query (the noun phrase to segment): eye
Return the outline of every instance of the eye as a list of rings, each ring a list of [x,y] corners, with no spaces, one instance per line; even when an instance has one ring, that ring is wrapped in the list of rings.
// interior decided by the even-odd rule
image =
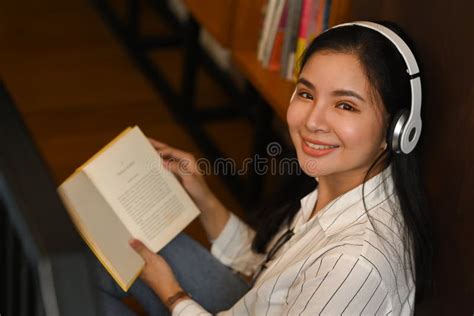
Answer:
[[[352,106],[347,103],[339,103],[337,106],[338,108],[349,111],[353,112],[357,110]]]
[[[303,91],[301,92],[299,92],[298,95],[306,99],[313,100],[313,96],[307,92]]]

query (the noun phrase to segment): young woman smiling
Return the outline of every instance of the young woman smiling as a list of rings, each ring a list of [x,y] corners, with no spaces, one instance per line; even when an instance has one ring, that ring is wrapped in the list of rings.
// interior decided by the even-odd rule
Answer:
[[[147,262],[141,277],[129,291],[141,302],[150,315],[206,315],[212,313],[223,315],[286,315],[347,314],[408,315],[414,312],[415,292],[420,295],[430,276],[432,246],[430,229],[418,167],[417,150],[400,153],[392,134],[397,130],[401,110],[412,111],[410,104],[412,89],[406,62],[390,39],[368,26],[385,29],[382,25],[369,24],[345,25],[328,30],[316,38],[308,47],[301,61],[301,71],[287,113],[289,130],[299,163],[305,174],[255,216],[255,229],[250,227],[225,208],[210,191],[196,168],[195,159],[189,154],[154,140],[150,140],[165,160],[166,167],[177,175],[202,212],[200,219],[212,243],[211,254],[184,235],[180,235],[158,254],[151,253],[139,240],[131,240],[131,245]],[[132,313],[118,300],[125,295],[103,270],[99,272],[105,310],[107,315],[128,315]],[[238,274],[253,275],[253,282],[247,283]],[[188,172],[179,172],[184,161]],[[410,134],[411,142],[419,129]]]

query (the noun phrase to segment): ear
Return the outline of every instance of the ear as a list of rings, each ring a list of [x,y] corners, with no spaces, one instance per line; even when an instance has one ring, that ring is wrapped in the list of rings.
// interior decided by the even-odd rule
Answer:
[[[388,146],[387,139],[384,138],[381,143],[379,148],[383,151],[385,151],[386,150]]]

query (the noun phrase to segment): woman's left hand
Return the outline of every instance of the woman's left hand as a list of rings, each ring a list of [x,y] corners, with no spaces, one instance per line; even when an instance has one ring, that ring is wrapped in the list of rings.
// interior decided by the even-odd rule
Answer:
[[[145,260],[145,265],[140,277],[160,298],[164,303],[172,296],[180,291],[183,291],[180,285],[176,279],[172,270],[164,258],[148,249],[142,242],[136,239],[130,240],[130,246]]]

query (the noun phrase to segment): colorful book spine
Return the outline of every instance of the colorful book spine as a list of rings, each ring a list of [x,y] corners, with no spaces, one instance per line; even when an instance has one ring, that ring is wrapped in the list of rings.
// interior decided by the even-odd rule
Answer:
[[[297,39],[298,39],[299,23],[301,18],[302,0],[297,0],[296,16],[297,16],[295,25],[292,33],[290,55],[289,61],[285,78],[288,80],[293,80],[295,79],[294,72],[295,66],[297,63],[296,57]]]
[[[283,45],[284,35],[288,14],[288,1],[292,0],[285,0],[283,11],[280,20],[272,51],[268,67],[269,70],[274,71],[278,71],[280,68],[280,64]]]
[[[260,62],[263,60],[263,53],[264,49],[268,36],[271,20],[273,16],[275,7],[277,0],[269,0],[266,5],[265,20],[264,18],[263,29],[260,38],[258,48],[257,57]]]
[[[329,27],[329,22],[331,10],[332,2],[332,0],[326,0],[326,3],[324,16],[323,27],[323,31],[328,29]]]
[[[285,34],[284,44],[281,61],[281,69],[280,73],[283,78],[287,78],[289,70],[291,70],[291,74],[293,73],[294,61],[294,57],[295,53],[299,29],[299,23],[301,14],[302,0],[291,0],[289,8],[289,17],[287,22],[287,26]]]
[[[278,28],[283,11],[284,5],[286,1],[284,0],[277,0],[277,2],[273,16],[270,24],[267,41],[266,41],[263,53],[263,58],[262,63],[264,68],[268,68],[270,61],[273,45],[274,47],[275,40],[278,30]]]
[[[299,32],[296,49],[295,56],[295,61],[299,61],[306,47],[308,41],[309,33],[309,28],[311,16],[311,12],[312,0],[303,0],[302,5],[300,23],[299,28]],[[295,73],[298,73],[298,64],[296,62]]]
[[[324,24],[323,26],[325,13],[326,4],[327,0],[319,0],[319,4],[316,16],[316,19],[315,32],[314,36],[316,36],[320,34],[323,30]]]
[[[320,0],[313,0],[312,3],[310,17],[310,22],[308,28],[308,34],[307,39],[308,37],[308,43],[307,45],[313,40],[316,35],[316,18],[319,8],[319,6]]]
[[[266,13],[262,24],[262,30],[258,47],[258,59],[264,68],[273,71],[279,71],[281,76],[289,80],[294,80],[299,72],[299,64],[306,48],[313,39],[329,27],[332,0],[267,0]]]

